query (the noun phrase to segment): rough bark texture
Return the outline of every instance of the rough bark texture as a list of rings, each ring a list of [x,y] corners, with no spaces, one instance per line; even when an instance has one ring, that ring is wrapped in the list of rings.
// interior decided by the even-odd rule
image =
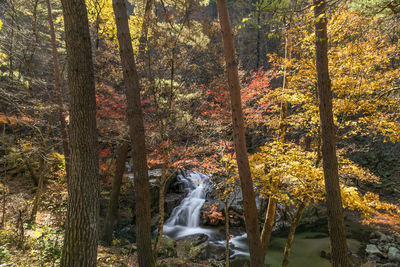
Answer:
[[[229,84],[232,112],[233,132],[236,156],[241,184],[243,199],[243,206],[246,229],[248,240],[250,255],[251,267],[264,266],[264,255],[261,244],[258,220],[258,214],[256,206],[255,197],[250,171],[245,138],[245,131],[241,103],[240,82],[239,82],[237,62],[235,58],[235,52],[234,48],[233,37],[226,0],[218,0],[217,5],[222,35],[228,81]]]
[[[152,251],[151,242],[151,226],[149,182],[148,175],[147,158],[145,144],[145,131],[140,96],[140,86],[135,61],[129,29],[126,5],[125,0],[113,0],[113,6],[116,20],[117,30],[117,35],[119,43],[121,60],[126,89],[127,105],[127,116],[130,132],[130,136],[133,147],[133,151],[132,155],[136,204],[136,224],[137,228],[136,233],[139,266],[155,266],[155,262]]]
[[[336,144],[335,127],[333,121],[331,86],[328,67],[328,46],[326,8],[326,0],[314,0],[315,29],[316,35],[316,56],[317,82],[319,94],[319,106],[321,126],[322,148],[322,154],[325,182],[327,201],[326,199],[329,223],[329,229],[331,245],[332,265],[337,266],[345,267],[349,266],[347,243],[346,242],[346,230],[344,224],[344,220],[343,209],[340,190],[338,172],[338,166],[336,152]]]
[[[110,246],[112,239],[113,230],[117,216],[119,197],[122,180],[125,169],[125,163],[127,158],[128,152],[129,147],[128,142],[124,141],[120,146],[117,153],[116,162],[116,167],[112,186],[112,190],[111,194],[105,222],[103,237],[102,238],[104,242]]]
[[[67,127],[65,119],[64,111],[64,107],[63,103],[61,85],[61,80],[58,60],[56,43],[55,30],[53,21],[51,5],[50,0],[46,0],[48,13],[48,19],[50,31],[52,47],[52,55],[54,68],[55,82],[55,100],[58,107],[58,115],[61,128],[62,143],[65,160],[66,174],[67,181],[69,176],[70,160],[70,152],[69,148]]]
[[[287,267],[289,263],[289,259],[292,246],[296,229],[299,223],[305,207],[305,203],[303,201],[300,205],[295,217],[292,220],[290,230],[287,241],[286,242],[284,253],[284,258],[282,263],[282,267]]]
[[[68,200],[63,253],[60,265],[65,267],[76,266],[96,266],[97,262],[98,228],[99,206],[99,176],[97,130],[96,125],[96,100],[91,46],[85,0],[62,0],[65,29],[65,37],[67,50],[68,76],[68,83],[70,91],[71,104],[70,115],[70,165],[68,185]]]

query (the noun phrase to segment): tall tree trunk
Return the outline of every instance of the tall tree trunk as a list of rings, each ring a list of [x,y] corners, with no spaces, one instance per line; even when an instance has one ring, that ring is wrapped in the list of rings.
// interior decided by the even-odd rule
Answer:
[[[132,47],[132,42],[129,29],[126,5],[125,0],[113,0],[113,5],[117,28],[117,35],[119,43],[121,60],[126,89],[127,105],[127,116],[130,132],[131,141],[133,146],[133,165],[136,205],[136,224],[137,228],[136,233],[137,241],[139,266],[155,266],[155,262],[152,251],[151,242],[151,224],[149,183],[148,174],[147,159],[145,143],[145,133],[140,94],[141,90]]]
[[[289,263],[289,259],[292,246],[296,229],[299,223],[303,212],[305,207],[305,202],[302,202],[299,207],[295,217],[293,218],[292,219],[290,230],[287,241],[286,242],[284,253],[284,259],[283,257],[282,267],[287,267]]]
[[[128,154],[129,144],[127,141],[123,141],[123,142],[118,149],[116,160],[116,167],[112,186],[112,190],[108,207],[107,214],[105,222],[104,231],[102,238],[106,243],[106,244],[110,245],[112,240],[112,236],[113,230],[117,216],[119,197],[122,180],[125,169],[125,164]]]
[[[241,96],[237,62],[235,58],[235,51],[233,41],[233,35],[227,7],[227,0],[217,0],[217,5],[222,35],[228,81],[229,85],[232,111],[233,132],[236,156],[241,184],[243,199],[243,205],[245,222],[250,254],[251,267],[264,266],[264,255],[261,244],[258,220],[258,214],[255,199],[255,195],[250,170],[247,152],[245,136],[245,130],[241,104]]]
[[[51,5],[50,0],[46,0],[48,13],[48,19],[50,30],[51,39],[52,47],[52,55],[54,68],[55,82],[55,97],[56,103],[58,107],[58,115],[61,128],[62,143],[65,160],[66,171],[66,175],[67,181],[69,176],[70,160],[70,153],[68,139],[68,134],[66,122],[65,120],[64,109],[61,86],[61,79],[58,60],[56,42],[55,30],[53,21]]]
[[[345,267],[349,266],[348,251],[346,240],[346,231],[344,223],[344,215],[339,182],[338,169],[338,165],[336,153],[336,143],[335,128],[333,120],[331,86],[328,67],[328,42],[327,29],[326,0],[314,0],[315,29],[316,37],[316,58],[317,80],[319,95],[319,106],[321,126],[322,152],[323,165],[327,198],[327,207],[329,223],[329,229],[331,245],[332,265],[337,266]]]
[[[68,69],[68,80],[71,101],[70,118],[70,165],[68,185],[68,200],[63,252],[60,266],[66,267],[77,266],[97,266],[98,227],[99,207],[99,172],[97,130],[96,123],[96,105],[94,77],[91,46],[85,0],[62,0],[65,29]]]

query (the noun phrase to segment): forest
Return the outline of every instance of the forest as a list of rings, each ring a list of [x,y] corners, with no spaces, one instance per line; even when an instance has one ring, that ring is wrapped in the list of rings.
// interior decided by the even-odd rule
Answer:
[[[400,0],[0,0],[0,266],[81,266],[198,267],[202,266],[251,267],[400,266]]]

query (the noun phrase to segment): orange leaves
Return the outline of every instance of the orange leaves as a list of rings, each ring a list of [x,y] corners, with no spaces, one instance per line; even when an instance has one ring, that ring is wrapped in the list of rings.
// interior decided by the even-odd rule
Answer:
[[[2,113],[0,113],[0,123],[9,124],[14,125],[20,123],[24,123],[33,122],[33,119],[30,118],[26,116],[19,116],[21,117],[15,116],[7,116],[6,114]]]
[[[215,202],[213,204],[204,206],[205,211],[203,213],[203,218],[209,217],[208,218],[210,219],[211,223],[213,223],[219,220],[224,221],[225,219],[225,217],[222,212],[217,211],[218,209],[219,203]]]

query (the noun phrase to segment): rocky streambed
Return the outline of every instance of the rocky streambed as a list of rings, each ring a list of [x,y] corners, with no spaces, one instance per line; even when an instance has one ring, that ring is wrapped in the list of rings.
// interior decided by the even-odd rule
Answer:
[[[166,219],[159,257],[164,266],[205,266],[223,266],[223,261],[225,257],[225,244],[224,221],[220,220],[210,220],[205,214],[209,205],[216,204],[217,210],[223,212],[224,208],[223,203],[218,200],[211,184],[203,174],[195,172],[182,173],[170,180],[167,187],[166,198]],[[348,243],[351,254],[351,261],[354,266],[382,266],[389,267],[400,266],[400,238],[370,229],[347,221]],[[303,215],[304,220],[299,226],[294,242],[289,265],[298,267],[307,266],[330,266],[329,257],[329,238],[327,232],[327,219],[322,210],[317,212],[310,210]],[[230,213],[232,217],[230,221],[232,238],[230,242],[230,250],[231,266],[249,266],[249,258],[246,235],[244,229],[243,213],[241,207],[241,195],[238,193],[230,208]],[[267,266],[281,266],[288,228],[290,224],[289,218],[285,213],[284,207],[278,207],[276,216],[277,220],[265,262]],[[135,242],[132,221],[125,221],[125,226],[121,225],[115,237]],[[157,215],[158,189],[152,179],[152,214]],[[260,199],[256,202],[260,210],[265,210],[267,202]],[[153,216],[154,220],[152,224],[154,230],[156,231],[158,216]],[[152,171],[153,178],[157,173]],[[134,207],[134,203],[130,203],[130,207]]]

